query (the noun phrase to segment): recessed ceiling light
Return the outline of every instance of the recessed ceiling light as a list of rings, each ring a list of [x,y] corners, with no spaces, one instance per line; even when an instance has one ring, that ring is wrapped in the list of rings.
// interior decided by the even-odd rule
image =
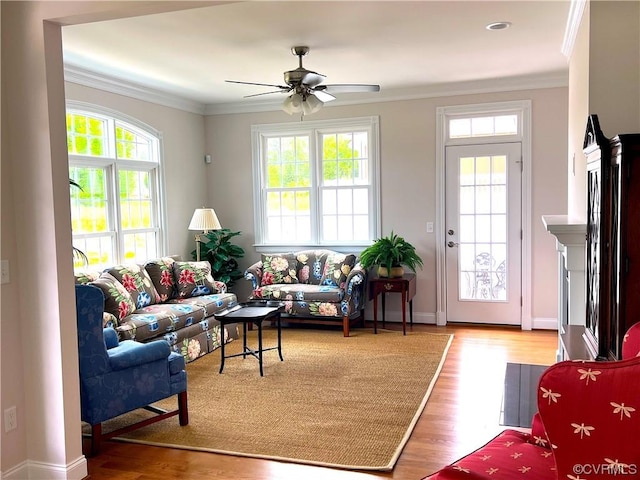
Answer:
[[[501,30],[509,28],[512,24],[509,22],[497,22],[489,24],[484,27],[488,30]]]

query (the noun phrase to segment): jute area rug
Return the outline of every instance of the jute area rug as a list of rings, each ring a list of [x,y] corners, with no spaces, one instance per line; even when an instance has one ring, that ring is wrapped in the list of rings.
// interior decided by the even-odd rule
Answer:
[[[382,330],[375,336],[371,330],[353,330],[350,338],[345,338],[339,330],[285,329],[282,334],[284,362],[280,361],[275,350],[264,353],[264,377],[260,377],[257,359],[237,357],[226,360],[223,374],[219,374],[220,352],[216,351],[187,365],[188,380],[189,426],[179,427],[176,417],[159,422],[130,433],[119,439],[138,443],[357,470],[392,470],[426,403],[443,364],[453,336],[444,334],[394,332]],[[264,347],[276,345],[276,329],[264,329]],[[228,345],[227,353],[238,353],[242,342],[237,340]],[[257,344],[256,330],[248,332],[249,346]],[[174,409],[176,399],[156,404]],[[122,426],[128,417],[124,414],[112,427]],[[128,415],[142,415],[137,412]]]

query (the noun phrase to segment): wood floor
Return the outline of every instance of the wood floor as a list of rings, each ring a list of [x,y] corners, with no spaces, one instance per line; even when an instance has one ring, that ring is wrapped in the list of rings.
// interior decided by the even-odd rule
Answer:
[[[415,325],[412,330],[454,334],[454,339],[441,373],[423,412],[393,471],[389,472],[355,472],[231,456],[114,442],[105,442],[99,455],[89,459],[89,479],[96,480],[232,479],[239,480],[324,480],[420,479],[482,445],[506,427],[499,426],[506,362],[549,365],[555,362],[557,335],[555,331],[540,331],[524,332],[513,328],[474,326],[458,326],[438,327],[426,325]],[[400,325],[387,323],[387,328],[400,329]]]

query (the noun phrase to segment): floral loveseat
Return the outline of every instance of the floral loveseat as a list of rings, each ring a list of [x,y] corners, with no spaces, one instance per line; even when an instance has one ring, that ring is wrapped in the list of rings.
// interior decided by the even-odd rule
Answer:
[[[231,324],[222,329],[213,314],[237,303],[236,294],[228,293],[226,285],[213,279],[210,264],[206,262],[183,262],[177,257],[164,257],[141,264],[119,264],[102,272],[76,274],[76,283],[88,283],[101,288],[105,298],[103,326],[115,328],[120,340],[133,340],[145,343],[153,341],[164,340],[169,344],[172,350],[179,353],[189,362],[217,349],[222,341],[229,342],[239,337],[237,325]]]
[[[281,317],[291,323],[298,322],[342,325],[344,336],[349,336],[350,324],[356,321],[364,320],[364,310],[366,279],[366,270],[358,263],[355,255],[339,253],[331,250],[319,249],[287,253],[263,254],[261,260],[250,266],[245,272],[245,279],[251,281],[253,289],[250,299],[274,299],[284,301],[285,312]]]

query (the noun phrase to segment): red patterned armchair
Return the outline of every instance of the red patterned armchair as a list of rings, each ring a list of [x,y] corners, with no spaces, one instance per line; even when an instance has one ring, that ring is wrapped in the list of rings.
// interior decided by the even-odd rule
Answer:
[[[614,362],[563,361],[549,367],[540,378],[538,392],[538,413],[534,416],[531,434],[507,429],[477,450],[422,480],[530,479],[535,480],[600,480],[617,478],[640,478],[640,345],[640,322],[629,328],[623,346],[623,360]]]

